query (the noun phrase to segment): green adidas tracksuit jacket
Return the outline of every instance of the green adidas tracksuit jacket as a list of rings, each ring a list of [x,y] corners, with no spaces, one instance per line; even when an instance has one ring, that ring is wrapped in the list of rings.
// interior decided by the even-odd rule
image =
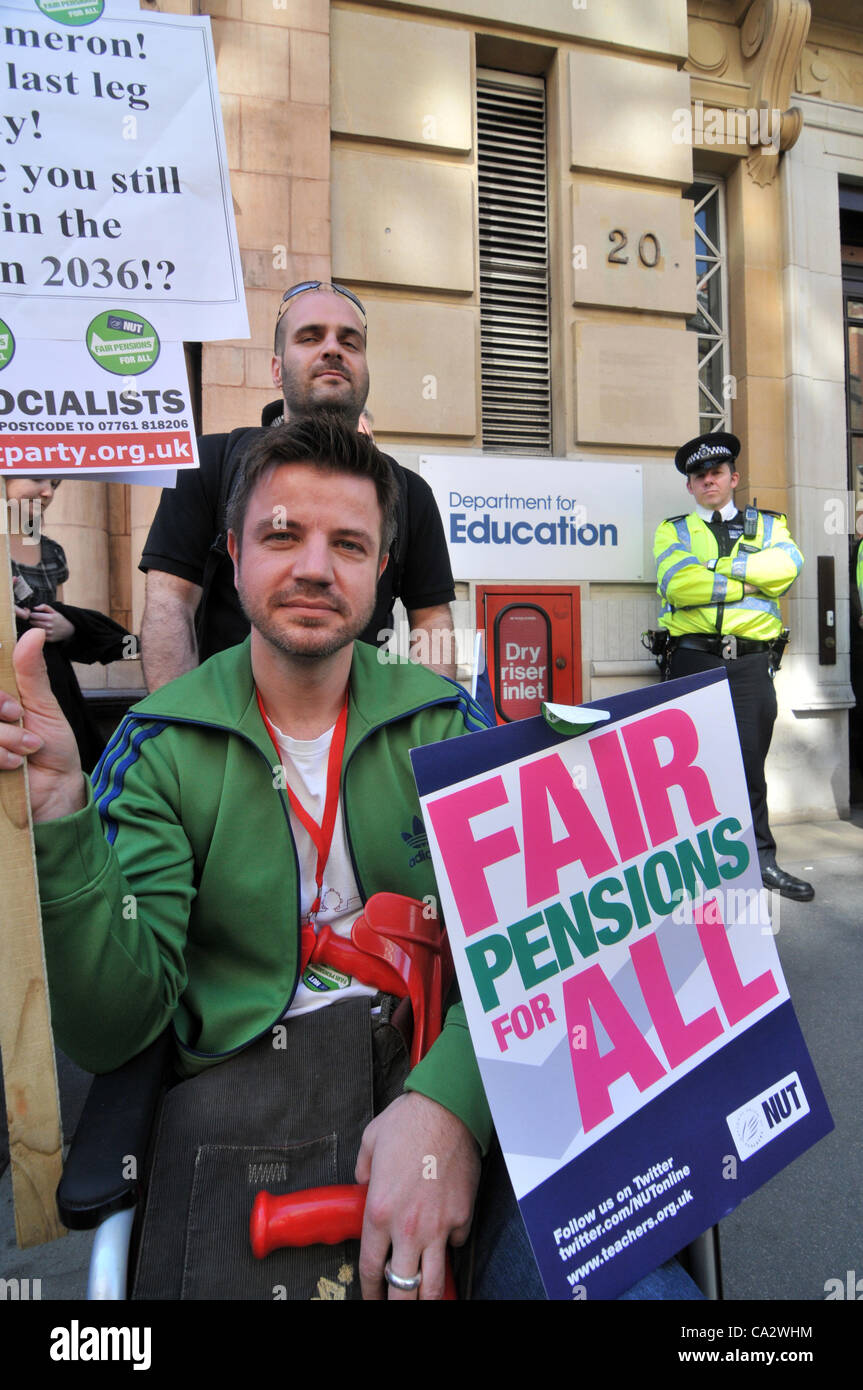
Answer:
[[[35,827],[44,933],[55,1035],[60,1046],[86,1069],[101,1073],[122,1064],[173,1022],[183,1074],[193,1074],[250,1044],[277,1023],[294,995],[299,973],[299,902],[298,869],[286,795],[274,774],[274,749],[257,708],[247,640],[146,698],[124,719],[93,775],[93,793],[84,811]],[[358,641],[354,649],[341,794],[346,829],[357,881],[364,899],[380,890],[421,898],[437,892],[430,857],[419,832],[419,807],[408,756],[409,748],[461,735],[486,725],[483,716],[460,687],[418,666],[380,664],[377,650]],[[490,1117],[461,1005],[450,1008],[442,1035],[407,1084],[462,1117],[485,1150],[491,1133]]]

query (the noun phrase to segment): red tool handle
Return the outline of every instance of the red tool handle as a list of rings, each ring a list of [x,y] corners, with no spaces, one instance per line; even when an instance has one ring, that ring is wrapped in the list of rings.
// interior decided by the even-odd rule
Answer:
[[[350,940],[340,937],[330,929],[329,924],[324,924],[315,940],[308,962],[313,969],[316,962],[329,965],[350,975],[367,985],[402,998],[406,992],[405,982],[393,966],[386,961],[373,958],[357,948]]]
[[[259,1192],[255,1198],[250,1221],[250,1234],[253,1253],[259,1260],[280,1247],[300,1247],[312,1244],[334,1244],[361,1237],[367,1187],[356,1185],[333,1185],[303,1190],[292,1194],[274,1196],[265,1191]]]
[[[262,1190],[255,1198],[250,1220],[250,1234],[252,1250],[257,1259],[262,1259],[277,1248],[306,1246],[312,1244],[337,1244],[347,1240],[361,1238],[367,1191],[366,1185],[332,1185],[276,1196]],[[457,1300],[449,1256],[447,1254],[444,1299],[450,1301]]]

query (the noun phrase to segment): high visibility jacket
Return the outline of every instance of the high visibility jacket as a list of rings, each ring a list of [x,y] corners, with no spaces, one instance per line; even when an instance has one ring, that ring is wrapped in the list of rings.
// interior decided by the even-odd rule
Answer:
[[[712,528],[696,513],[670,518],[657,528],[654,545],[659,595],[663,601],[659,622],[673,635],[725,633],[753,640],[770,640],[781,632],[782,622],[778,599],[795,580],[803,565],[803,556],[790,536],[784,515],[759,511],[756,534],[752,539],[741,535],[728,556],[720,558],[719,545]],[[744,594],[744,583],[756,586],[757,593]]]

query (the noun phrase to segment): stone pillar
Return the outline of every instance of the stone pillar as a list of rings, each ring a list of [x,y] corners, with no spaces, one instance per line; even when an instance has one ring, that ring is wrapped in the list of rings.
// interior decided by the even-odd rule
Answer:
[[[130,580],[130,589],[132,620],[131,630],[139,634],[145,599],[145,575],[137,567],[161,493],[159,488],[132,484],[129,488],[129,520],[131,565]]]
[[[761,187],[753,181],[743,160],[738,161],[727,179],[728,265],[730,364],[737,388],[733,408],[734,431],[743,443],[739,464],[741,483],[736,496],[741,506],[757,499],[759,506],[784,511],[788,508],[788,484],[785,424],[785,361],[782,258],[783,254],[781,187],[780,179]]]
[[[71,476],[64,479],[44,517],[44,529],[46,534],[60,543],[66,554],[70,577],[63,587],[63,599],[68,603],[109,613],[111,605],[109,579],[108,484]],[[75,667],[82,688],[103,688],[107,683],[106,669],[98,664],[92,666],[79,664]]]

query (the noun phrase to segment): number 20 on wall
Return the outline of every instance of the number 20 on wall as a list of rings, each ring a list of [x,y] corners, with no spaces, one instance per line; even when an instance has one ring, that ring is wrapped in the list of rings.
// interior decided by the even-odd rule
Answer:
[[[655,233],[645,232],[640,236],[637,246],[637,254],[639,262],[646,268],[654,268],[658,265],[661,255],[660,243]],[[628,255],[623,254],[624,249],[628,244],[628,235],[623,229],[613,229],[609,234],[609,240],[612,244],[612,250],[608,252],[607,261],[611,264],[628,264],[630,259]]]

